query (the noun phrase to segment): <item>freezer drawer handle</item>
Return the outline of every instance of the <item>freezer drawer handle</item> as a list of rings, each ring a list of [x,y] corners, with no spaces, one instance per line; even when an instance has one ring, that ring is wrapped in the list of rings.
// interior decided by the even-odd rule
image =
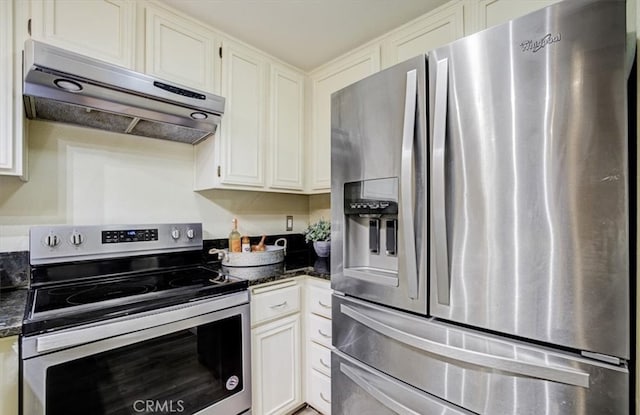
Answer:
[[[400,188],[401,204],[401,234],[404,242],[403,253],[406,269],[408,297],[414,300],[418,298],[418,274],[416,256],[416,252],[413,205],[413,166],[416,108],[417,94],[417,69],[406,72],[406,85],[402,147]]]
[[[330,369],[330,365],[329,365],[325,362],[324,361],[321,357],[320,359],[320,364],[325,367],[325,368]]]
[[[442,59],[437,62],[435,84],[434,101],[435,105],[433,119],[433,143],[432,184],[432,201],[434,246],[433,251],[435,255],[435,275],[437,302],[444,305],[450,305],[450,285],[448,263],[447,238],[446,198],[445,167],[447,102],[448,82],[448,59]]]
[[[431,354],[484,368],[506,372],[571,385],[589,388],[589,374],[584,372],[539,364],[463,349],[435,342],[401,330],[379,321],[364,314],[347,305],[341,304],[340,311],[354,320],[375,331],[392,339]]]
[[[399,414],[422,415],[403,405],[389,396],[365,379],[366,374],[364,373],[360,374],[356,372],[356,369],[349,366],[344,363],[340,363],[340,369],[345,375],[361,388],[368,393],[379,402],[389,409]]]

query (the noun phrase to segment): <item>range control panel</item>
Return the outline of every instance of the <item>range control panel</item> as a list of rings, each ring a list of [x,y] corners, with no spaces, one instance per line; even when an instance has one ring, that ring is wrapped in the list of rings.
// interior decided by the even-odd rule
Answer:
[[[30,228],[30,264],[37,265],[71,261],[121,257],[202,249],[202,223],[178,223],[176,224],[141,225],[120,225],[83,226],[64,225],[38,226]]]
[[[102,244],[113,243],[138,242],[151,241],[158,241],[158,228],[153,229],[142,229],[120,230],[116,230],[102,231]]]

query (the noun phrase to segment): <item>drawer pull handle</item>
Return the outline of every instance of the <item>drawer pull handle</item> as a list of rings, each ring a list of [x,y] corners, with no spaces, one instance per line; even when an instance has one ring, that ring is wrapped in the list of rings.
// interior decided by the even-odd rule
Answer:
[[[285,301],[279,304],[269,306],[271,307],[269,308],[276,309],[274,308],[279,308],[287,305],[287,301],[285,299]]]
[[[328,335],[324,333],[321,329],[318,329],[318,333],[323,337],[327,338],[331,338],[331,335]]]
[[[320,360],[321,365],[328,369],[330,369],[330,366],[324,362],[324,361],[321,357]]]
[[[321,399],[326,402],[326,403],[331,404],[331,401],[324,397],[323,393],[321,391],[320,395]]]
[[[318,300],[318,303],[321,307],[329,309],[331,308],[331,305],[324,304],[321,300]]]

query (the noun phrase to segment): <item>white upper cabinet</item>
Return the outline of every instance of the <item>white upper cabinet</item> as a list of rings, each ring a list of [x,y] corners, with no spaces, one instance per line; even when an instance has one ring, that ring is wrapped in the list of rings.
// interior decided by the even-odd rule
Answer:
[[[304,74],[238,42],[224,39],[222,50],[222,71],[221,94],[226,99],[225,110],[220,128],[216,135],[198,144],[195,150],[195,190],[201,190],[216,188],[293,193],[302,193],[304,189],[303,173],[304,159]]]
[[[145,73],[186,86],[215,93],[219,93],[220,83],[221,59],[219,55],[220,39],[216,33],[188,18],[184,18],[162,8],[152,5],[148,5],[145,9]]]
[[[427,14],[392,32],[383,39],[382,46],[382,63],[385,68],[414,57],[458,39],[464,36],[464,5],[462,1],[453,1]]]
[[[80,1],[58,0],[32,0],[32,10],[31,33],[33,38],[63,48],[119,65],[128,68],[133,68],[135,61],[135,14],[136,6],[135,2],[127,0],[88,0]]]
[[[478,8],[477,15],[477,31],[485,29],[505,22],[512,19],[519,17],[557,2],[561,0],[481,0],[476,3]]]
[[[267,62],[264,56],[235,42],[227,41],[223,45],[222,94],[226,99],[225,113],[220,128],[221,145],[220,153],[221,184],[261,187],[265,186],[264,164],[266,148],[266,120]]]
[[[311,141],[308,153],[309,157],[309,192],[314,193],[330,191],[331,183],[331,173],[330,169],[331,155],[331,93],[343,88],[376,72],[380,69],[380,47],[376,44],[346,55],[315,71],[310,74],[312,88]]]
[[[270,120],[269,137],[270,149],[269,154],[270,174],[269,187],[276,189],[293,190],[302,191],[304,186],[303,177],[303,171],[304,149],[303,145],[304,133],[304,75],[279,64],[273,63],[270,66]]]
[[[4,172],[12,171],[14,167],[14,153],[15,141],[13,135],[13,123],[12,117],[14,104],[12,100],[13,82],[14,78],[13,63],[13,1],[4,1],[0,3],[0,72],[4,74],[0,79],[0,170]]]
[[[24,42],[28,35],[27,30],[28,3],[17,0],[1,0],[0,5],[0,75],[0,128],[0,175],[6,175],[17,176],[25,180],[27,179],[26,153],[27,149],[25,143],[24,112],[22,100],[22,50]]]

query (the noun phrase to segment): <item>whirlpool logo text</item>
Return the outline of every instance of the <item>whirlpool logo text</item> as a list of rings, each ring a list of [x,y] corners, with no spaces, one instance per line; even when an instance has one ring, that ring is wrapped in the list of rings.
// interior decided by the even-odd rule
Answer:
[[[562,40],[560,32],[554,35],[550,33],[539,40],[527,40],[520,43],[520,47],[522,48],[522,52],[530,52],[535,53],[549,45],[558,42]]]

